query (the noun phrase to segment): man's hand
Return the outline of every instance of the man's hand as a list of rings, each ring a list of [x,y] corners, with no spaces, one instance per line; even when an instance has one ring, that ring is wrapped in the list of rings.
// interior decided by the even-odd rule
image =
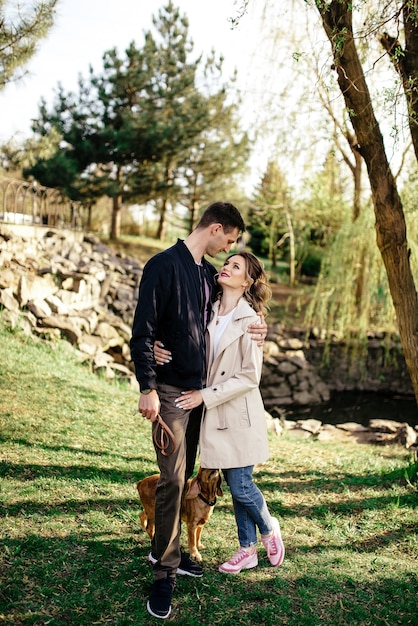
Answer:
[[[265,338],[267,334],[268,328],[263,315],[260,311],[257,313],[260,318],[260,324],[253,324],[249,325],[247,330],[250,334],[252,339],[256,341],[258,346],[263,346]]]
[[[139,399],[138,406],[138,412],[145,418],[152,422],[156,421],[158,415],[160,411],[160,405],[161,405],[157,391],[154,388],[150,393],[146,394],[141,394]]]

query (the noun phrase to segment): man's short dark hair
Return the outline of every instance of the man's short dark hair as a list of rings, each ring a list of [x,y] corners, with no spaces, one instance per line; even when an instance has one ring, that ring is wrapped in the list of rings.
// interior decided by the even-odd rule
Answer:
[[[230,203],[224,202],[214,202],[206,208],[199,221],[196,228],[205,228],[211,224],[220,223],[226,233],[230,232],[236,228],[238,229],[240,233],[245,231],[245,223],[238,209]]]

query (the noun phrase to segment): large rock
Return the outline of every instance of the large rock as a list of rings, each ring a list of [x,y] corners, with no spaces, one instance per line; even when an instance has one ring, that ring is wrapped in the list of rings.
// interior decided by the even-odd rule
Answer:
[[[47,274],[40,276],[27,273],[21,275],[19,281],[17,294],[21,307],[25,306],[28,301],[39,301],[43,300],[49,296],[56,294],[59,288],[56,283],[53,274]]]

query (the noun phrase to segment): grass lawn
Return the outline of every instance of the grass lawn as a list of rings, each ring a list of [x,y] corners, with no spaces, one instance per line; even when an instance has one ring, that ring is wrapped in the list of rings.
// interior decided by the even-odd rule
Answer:
[[[0,325],[0,511],[0,622],[9,625],[152,625],[162,622],[149,617],[145,607],[152,578],[146,558],[150,541],[139,525],[140,505],[135,486],[136,481],[156,470],[149,423],[135,414],[138,393],[101,380],[77,361],[68,343],[60,342],[54,347],[6,330]],[[257,481],[281,525],[287,552],[281,568],[271,568],[262,548],[259,552],[259,567],[231,578],[218,572],[218,565],[238,548],[229,492],[227,487],[203,533],[205,574],[202,579],[178,577],[169,624],[222,626],[251,625],[324,626],[350,625],[385,626],[417,624],[418,588],[417,483],[406,480],[408,474],[416,480],[410,454],[404,448],[298,441],[270,436],[271,459],[257,471]]]

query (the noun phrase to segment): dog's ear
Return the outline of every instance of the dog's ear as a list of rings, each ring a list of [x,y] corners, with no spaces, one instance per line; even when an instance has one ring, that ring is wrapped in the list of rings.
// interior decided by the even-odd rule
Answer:
[[[223,491],[221,486],[222,482],[222,478],[220,474],[217,483],[217,487],[216,492],[219,497],[222,497],[223,495]]]
[[[188,479],[185,489],[184,494],[184,499],[192,499],[196,497],[200,491],[200,487],[198,479],[198,476],[196,476],[192,479]]]

